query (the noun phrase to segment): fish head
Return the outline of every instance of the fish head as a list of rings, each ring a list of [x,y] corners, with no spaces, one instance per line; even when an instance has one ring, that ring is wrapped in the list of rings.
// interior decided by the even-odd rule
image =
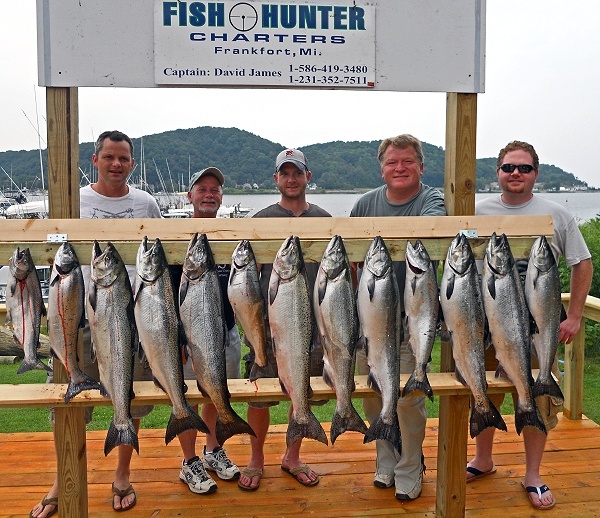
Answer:
[[[190,241],[184,261],[183,266],[183,273],[190,279],[198,279],[207,271],[216,268],[211,248],[205,233],[198,236],[197,232]]]
[[[114,245],[109,241],[102,251],[97,241],[94,242],[92,254],[90,279],[96,284],[102,286],[109,286],[113,284],[120,274],[126,274],[126,269],[121,257]]]
[[[535,268],[542,272],[546,272],[556,266],[556,260],[552,249],[545,236],[542,235],[537,238],[532,246],[530,253],[530,261],[532,261]]]
[[[392,266],[392,261],[388,250],[383,239],[379,236],[376,236],[373,240],[368,250],[365,258],[364,267],[368,269],[374,276],[379,278],[384,276]]]
[[[17,247],[9,260],[9,271],[14,278],[20,281],[24,280],[35,268],[33,260],[31,256],[29,248],[22,249],[22,251]]]
[[[54,267],[57,272],[62,275],[66,275],[78,267],[80,263],[73,247],[69,242],[63,242],[55,254]]]
[[[242,270],[248,268],[251,264],[256,262],[252,247],[248,240],[241,240],[236,247],[232,255],[232,266],[238,270]]]
[[[431,264],[430,257],[425,247],[421,241],[417,240],[413,246],[410,241],[407,241],[405,256],[407,268],[408,268],[416,275],[420,275],[429,269]]]
[[[321,263],[321,267],[329,279],[332,279],[338,277],[340,273],[350,266],[342,238],[338,235],[334,235],[328,244],[324,252]]]
[[[143,281],[151,283],[156,281],[163,273],[167,269],[168,265],[162,244],[159,238],[156,238],[152,246],[148,247],[148,239],[145,235],[138,250],[136,261],[136,273]]]
[[[276,255],[273,265],[273,269],[281,279],[286,280],[293,279],[304,267],[304,262],[299,238],[295,236],[289,236],[282,244]]]
[[[458,233],[451,243],[447,253],[447,263],[454,272],[459,275],[463,276],[475,261],[473,253],[467,238],[464,234]]]
[[[502,276],[506,275],[510,273],[515,263],[506,234],[502,234],[499,238],[494,231],[489,241],[486,250],[484,263],[495,275]]]

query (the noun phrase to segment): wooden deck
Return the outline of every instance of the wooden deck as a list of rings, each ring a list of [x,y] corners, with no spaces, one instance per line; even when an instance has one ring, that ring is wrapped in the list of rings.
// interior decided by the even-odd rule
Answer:
[[[194,495],[178,479],[181,452],[177,441],[164,446],[164,430],[142,430],[140,434],[140,456],[134,455],[131,478],[139,496],[137,506],[125,515],[130,518],[201,517],[272,517],[300,515],[342,517],[390,516],[395,515],[430,517],[435,515],[435,502],[438,420],[429,418],[424,447],[427,469],[421,498],[403,504],[395,499],[393,489],[377,489],[373,485],[375,449],[373,444],[364,445],[359,434],[350,431],[340,436],[333,447],[307,440],[302,445],[302,458],[322,476],[320,484],[312,488],[304,488],[279,469],[279,461],[284,450],[286,425],[272,426],[265,446],[266,466],[260,489],[253,493],[241,492],[235,482],[218,481],[219,490],[210,496]],[[561,418],[558,427],[550,433],[542,470],[543,479],[552,489],[558,503],[551,513],[552,517],[583,517],[600,516],[600,426],[585,418],[579,421]],[[0,441],[0,517],[26,517],[35,503],[43,497],[51,482],[56,468],[51,433],[2,434]],[[498,473],[467,485],[466,517],[496,516],[527,517],[545,513],[533,510],[520,483],[524,470],[523,443],[514,430],[512,416],[504,416],[510,431],[497,433],[495,451]],[[116,451],[105,457],[102,452],[106,431],[87,433],[89,516],[95,518],[116,516],[110,506],[110,486],[116,461]],[[248,460],[250,451],[248,436],[237,436],[225,443],[229,456],[242,467]],[[469,439],[468,452],[472,454],[475,442]]]

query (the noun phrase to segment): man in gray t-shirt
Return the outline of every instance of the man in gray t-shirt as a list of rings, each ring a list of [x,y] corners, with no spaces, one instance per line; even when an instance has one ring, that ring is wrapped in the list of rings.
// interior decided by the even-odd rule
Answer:
[[[306,201],[306,189],[312,176],[303,153],[296,149],[286,149],[277,156],[274,180],[281,194],[280,201],[265,208],[255,214],[254,218],[277,217],[331,217],[331,214],[317,206]],[[246,468],[242,469],[238,485],[242,490],[251,491],[258,489],[264,465],[264,444],[270,421],[269,405],[251,404],[248,409],[247,419],[257,436],[250,438],[252,451],[250,460]],[[319,476],[307,465],[302,463],[299,456],[302,439],[286,448],[282,461],[281,467],[293,476],[301,485],[312,486],[319,482]],[[261,268],[260,279],[263,295],[267,301],[268,286],[272,268],[272,264],[264,264]],[[305,265],[311,294],[314,285],[319,265],[315,263]],[[311,353],[311,365],[316,358],[322,366],[322,354],[314,350]],[[317,375],[313,371],[310,375]],[[269,342],[268,347],[273,346]]]
[[[421,181],[424,169],[424,157],[420,141],[411,135],[406,134],[393,138],[385,139],[379,146],[378,154],[384,185],[365,194],[357,200],[351,212],[350,217],[381,216],[406,216],[447,215],[443,195],[437,190],[425,185]],[[400,500],[412,500],[420,496],[424,469],[422,451],[427,416],[424,397],[410,395],[400,399],[397,406],[398,418],[402,436],[402,452],[399,456],[393,445],[385,440],[376,440],[377,457],[374,485],[383,489],[395,485],[396,498]],[[403,342],[400,347],[400,363],[401,373],[411,373],[415,366],[415,358],[407,343]],[[381,411],[381,398],[364,398],[363,405],[368,420],[372,423]],[[393,262],[400,294],[404,293],[405,275],[405,262]],[[357,351],[357,367],[359,374],[368,374],[369,370],[365,351],[361,349]],[[403,294],[398,304],[403,308]]]

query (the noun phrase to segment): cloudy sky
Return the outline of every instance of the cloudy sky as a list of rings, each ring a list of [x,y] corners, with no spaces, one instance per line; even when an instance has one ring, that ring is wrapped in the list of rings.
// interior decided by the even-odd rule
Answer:
[[[542,162],[557,165],[594,187],[600,187],[597,145],[600,138],[600,3],[596,0],[578,0],[568,3],[556,0],[488,0],[487,5],[486,30],[486,91],[478,97],[477,158],[494,156],[510,139],[526,140],[534,145]],[[289,147],[297,147],[330,141],[377,140],[408,131],[427,143],[444,147],[445,143],[445,93],[429,93],[254,90],[252,105],[240,110],[235,108],[235,91],[223,89],[204,89],[201,104],[194,89],[147,89],[79,88],[80,142],[89,142],[106,129],[119,129],[134,137],[182,128],[205,126],[236,127]],[[0,2],[0,151],[38,148],[38,126],[41,146],[45,148],[45,89],[38,87],[35,0]],[[297,106],[297,116],[289,115],[289,106]],[[361,117],[351,107],[361,105]],[[278,107],[284,106],[286,115],[281,117]]]

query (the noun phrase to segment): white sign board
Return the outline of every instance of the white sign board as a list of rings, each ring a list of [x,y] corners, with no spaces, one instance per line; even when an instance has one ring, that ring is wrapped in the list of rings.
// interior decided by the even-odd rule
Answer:
[[[179,85],[265,86],[312,87],[318,86],[341,87],[375,87],[375,7],[358,5],[354,0],[343,0],[331,6],[317,1],[306,4],[249,3],[236,1],[208,3],[155,0],[154,23],[154,63],[156,84]]]
[[[282,3],[259,0],[205,2],[174,0],[37,0],[38,29],[38,72],[40,86],[52,87],[151,87],[172,86],[348,89],[405,91],[480,93],[484,91],[485,36],[485,0],[341,0],[330,3],[325,0],[292,0]]]

